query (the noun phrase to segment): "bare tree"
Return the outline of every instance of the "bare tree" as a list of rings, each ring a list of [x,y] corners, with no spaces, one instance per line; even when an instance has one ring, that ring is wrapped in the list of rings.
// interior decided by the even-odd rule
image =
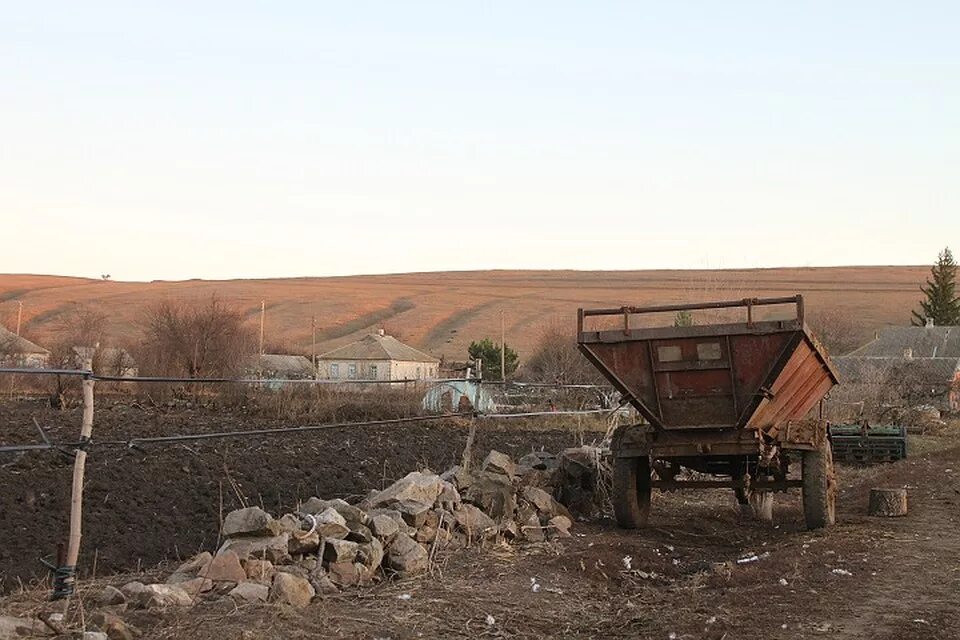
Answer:
[[[866,326],[862,323],[858,323],[850,313],[833,308],[825,308],[808,314],[807,323],[814,333],[831,355],[845,355],[863,344],[863,337],[867,332]]]
[[[243,313],[223,303],[215,294],[206,302],[190,303],[170,300],[162,301],[148,308],[141,321],[142,341],[137,358],[142,369],[156,374],[192,377],[207,377],[233,374],[246,364],[255,351],[254,331],[244,325]]]
[[[543,328],[533,354],[526,361],[523,370],[524,377],[534,381],[564,384],[584,384],[597,383],[602,381],[598,373],[594,368],[577,349],[574,332],[558,322],[554,322]]]

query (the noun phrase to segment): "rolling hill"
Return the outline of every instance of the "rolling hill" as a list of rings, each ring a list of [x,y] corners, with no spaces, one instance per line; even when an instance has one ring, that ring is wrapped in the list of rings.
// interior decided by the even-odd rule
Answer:
[[[499,336],[501,310],[505,318],[507,340],[523,357],[533,348],[545,325],[561,322],[572,328],[578,306],[613,306],[805,293],[811,317],[825,312],[838,313],[855,322],[859,338],[866,341],[880,325],[906,324],[921,295],[918,288],[928,273],[928,266],[860,267],[786,268],[749,270],[674,270],[599,272],[571,271],[492,271],[421,273],[341,277],[211,281],[203,280],[138,282],[108,281],[46,275],[0,275],[0,321],[13,328],[19,301],[23,303],[23,333],[41,344],[52,339],[63,313],[78,304],[93,306],[110,316],[109,332],[119,340],[136,339],[136,323],[146,305],[161,299],[203,300],[213,294],[241,309],[252,324],[258,323],[261,299],[266,303],[266,343],[309,355],[311,347],[311,317],[317,317],[318,354],[337,347],[380,328],[434,355],[462,361],[470,340]]]

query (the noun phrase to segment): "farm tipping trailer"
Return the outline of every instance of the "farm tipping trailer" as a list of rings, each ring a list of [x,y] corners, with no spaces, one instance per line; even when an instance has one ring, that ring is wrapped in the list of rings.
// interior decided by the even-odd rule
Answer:
[[[620,426],[613,435],[612,450],[614,460],[613,505],[618,523],[627,529],[644,526],[649,515],[651,489],[734,488],[739,503],[764,519],[771,519],[773,492],[801,487],[806,525],[810,528],[824,527],[834,522],[836,487],[827,423],[807,415],[839,380],[827,356],[804,323],[803,297],[788,297],[646,307],[578,310],[578,347],[588,360],[614,385],[645,419],[643,424]],[[631,328],[631,318],[642,314],[692,312],[739,308],[746,312],[742,322],[684,326],[671,326],[648,328]],[[793,305],[796,312],[787,319],[756,319],[760,306]],[[720,477],[712,480],[678,480],[682,467]],[[616,316],[617,328],[588,329],[585,324],[603,316]],[[800,478],[788,476],[792,465],[799,462]]]

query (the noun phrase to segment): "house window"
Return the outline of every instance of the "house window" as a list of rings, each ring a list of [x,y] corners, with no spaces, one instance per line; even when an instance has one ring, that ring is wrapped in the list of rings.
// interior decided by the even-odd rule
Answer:
[[[378,366],[372,363],[369,367],[369,378],[373,380],[378,379]]]
[[[419,379],[421,378],[421,367],[418,366],[416,370],[416,378]]]
[[[348,379],[357,379],[357,365],[354,363],[350,363],[348,366]]]
[[[333,379],[339,379],[340,374],[339,373],[339,363],[331,363],[330,366],[330,377]]]

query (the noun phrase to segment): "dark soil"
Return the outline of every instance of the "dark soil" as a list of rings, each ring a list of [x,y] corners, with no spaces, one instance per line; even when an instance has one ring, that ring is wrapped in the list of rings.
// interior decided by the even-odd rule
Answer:
[[[221,514],[241,506],[241,499],[279,514],[312,496],[353,498],[382,487],[413,470],[424,468],[442,471],[460,460],[468,431],[467,421],[448,421],[320,431],[284,436],[253,437],[147,446],[139,450],[120,446],[91,448],[86,466],[81,577],[91,574],[95,561],[98,574],[151,566],[163,560],[182,558],[216,546]],[[38,557],[55,558],[58,543],[66,540],[72,459],[55,451],[0,455],[0,593],[46,574]],[[94,441],[123,440],[138,437],[293,426],[277,420],[254,419],[239,414],[181,407],[161,409],[97,402]],[[80,410],[56,411],[39,401],[0,403],[0,445],[41,441],[32,419],[36,418],[54,442],[76,442],[80,421]],[[473,455],[482,457],[492,447],[516,457],[540,447],[554,451],[577,444],[574,432],[483,423],[478,428]]]

